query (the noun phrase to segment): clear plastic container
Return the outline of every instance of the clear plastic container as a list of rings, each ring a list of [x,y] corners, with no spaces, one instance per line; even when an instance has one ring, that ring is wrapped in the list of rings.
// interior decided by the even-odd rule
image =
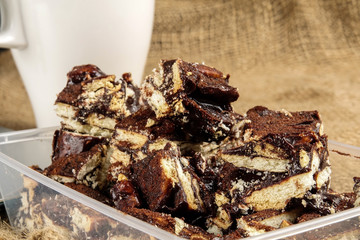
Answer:
[[[51,161],[51,147],[53,134],[57,127],[11,132],[0,134],[0,190],[3,202],[6,208],[10,223],[14,226],[26,226],[26,219],[32,218],[32,227],[51,226],[51,221],[44,216],[51,214],[56,214],[57,224],[62,232],[72,237],[78,237],[82,239],[169,239],[182,239],[152,225],[130,216],[75,191],[42,175],[27,166],[38,165],[43,168],[49,165]],[[252,237],[247,239],[360,239],[360,207],[341,212]],[[354,176],[360,176],[360,148],[335,142],[329,140],[330,159],[332,166],[332,188],[339,192],[348,192],[352,190]],[[69,214],[76,215],[81,227],[75,227],[67,222]],[[39,204],[29,209],[26,200],[38,199]],[[37,190],[28,191],[33,188]]]

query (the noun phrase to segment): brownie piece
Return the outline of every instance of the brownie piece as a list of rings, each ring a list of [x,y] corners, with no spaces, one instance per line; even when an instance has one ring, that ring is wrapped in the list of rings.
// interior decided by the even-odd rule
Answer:
[[[89,151],[93,146],[98,145],[107,145],[107,140],[106,138],[84,134],[75,133],[70,131],[66,131],[65,129],[61,128],[60,130],[56,130],[53,137],[53,143],[52,160],[53,162],[62,157],[68,156],[74,154],[80,154],[78,153]]]
[[[59,158],[44,170],[44,174],[53,179],[62,183],[76,182],[83,183],[89,186],[93,186],[94,188],[98,185],[96,173],[94,173],[94,170],[102,165],[103,159],[102,154],[102,150],[100,146],[94,146],[88,151]],[[95,177],[90,175],[95,174]]]
[[[215,194],[216,217],[209,217],[208,228],[219,228],[226,231],[233,226],[235,219],[242,219],[241,216],[271,209],[276,210],[284,210],[292,199],[303,199],[306,194],[316,194],[323,189],[327,190],[330,179],[330,166],[327,147],[327,137],[322,132],[322,123],[317,111],[300,112],[274,111],[259,106],[251,109],[247,112],[243,120],[239,121],[235,129],[228,138],[219,143],[216,161],[217,165],[213,170],[217,179],[213,181],[216,185]]]
[[[150,210],[157,211],[165,211],[176,212],[181,215],[188,215],[196,213],[198,214],[204,214],[205,210],[204,204],[200,194],[201,190],[196,176],[186,168],[187,163],[185,159],[180,159],[179,153],[171,150],[172,149],[167,150],[165,146],[165,149],[158,151],[152,156],[150,156],[142,161],[133,165],[133,178],[147,202]]]
[[[57,115],[63,119],[63,124],[65,128],[84,133],[90,133],[93,135],[101,135],[110,137],[113,130],[117,122],[123,118],[137,111],[139,107],[139,88],[132,83],[131,74],[127,73],[117,80],[114,75],[107,75],[94,65],[84,65],[74,67],[68,74],[68,79],[66,87],[59,93],[55,103]]]
[[[52,164],[43,170],[43,174],[62,183],[81,183],[94,188],[103,188],[105,184],[105,178],[106,176],[101,169],[104,169],[105,163],[107,138],[92,136],[85,134],[71,132],[61,129],[54,132],[53,143]]]
[[[142,96],[144,100],[154,111],[158,120],[164,117],[170,117],[176,124],[183,133],[183,138],[187,140],[198,141],[210,141],[225,138],[233,126],[241,116],[233,112],[231,102],[236,101],[239,95],[236,88],[229,86],[229,75],[225,75],[218,70],[202,64],[192,63],[188,63],[180,59],[174,60],[162,60],[159,65],[160,69],[153,74],[147,77],[142,87]]]

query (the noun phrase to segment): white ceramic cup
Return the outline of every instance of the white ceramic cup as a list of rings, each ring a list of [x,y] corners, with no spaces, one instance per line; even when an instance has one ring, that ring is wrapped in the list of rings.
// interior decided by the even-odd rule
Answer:
[[[56,96],[66,85],[66,75],[75,65],[90,64],[95,64],[107,74],[114,74],[119,78],[125,72],[131,72],[135,83],[140,85],[151,39],[154,14],[154,0],[20,0],[0,0],[1,19],[0,42],[0,47],[10,48],[16,64],[30,99],[36,119],[37,127],[58,126],[61,120],[55,115],[54,106]]]

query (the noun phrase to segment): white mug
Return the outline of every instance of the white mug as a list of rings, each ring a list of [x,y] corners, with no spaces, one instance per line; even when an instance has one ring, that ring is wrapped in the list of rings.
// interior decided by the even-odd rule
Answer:
[[[57,126],[61,122],[54,112],[54,104],[57,94],[65,87],[67,79],[66,75],[75,65],[90,64],[95,64],[107,74],[114,74],[119,78],[125,72],[131,72],[135,83],[140,84],[150,44],[153,24],[155,0],[21,0],[0,0],[1,19],[0,42],[0,47],[10,48],[18,70],[21,76],[30,99],[36,119],[37,127]]]

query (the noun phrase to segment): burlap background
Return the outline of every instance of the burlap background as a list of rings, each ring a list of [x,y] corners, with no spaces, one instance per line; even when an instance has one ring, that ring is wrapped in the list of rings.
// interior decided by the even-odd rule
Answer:
[[[326,131],[331,139],[355,145],[360,145],[360,10],[360,1],[334,0],[265,0],[251,1],[247,0],[237,1],[157,1],[154,31],[146,69],[148,74],[160,58],[169,58],[180,57],[189,61],[205,62],[231,75],[230,82],[239,89],[240,98],[234,105],[236,110],[242,112],[255,105],[264,105],[274,109],[303,110],[317,109],[322,115]]]
[[[201,0],[195,1],[189,0],[173,1],[157,0],[152,42],[144,75],[149,74],[162,58],[182,58],[187,61],[203,62],[231,75],[230,82],[239,89],[240,99],[234,104],[235,110],[242,113],[256,105],[263,105],[273,109],[287,109],[292,111],[317,109],[321,113],[329,139],[360,146],[360,13],[360,1],[342,0],[241,0],[235,1]],[[0,126],[16,129],[33,128],[36,124],[26,92],[8,50],[2,50],[0,54]]]

